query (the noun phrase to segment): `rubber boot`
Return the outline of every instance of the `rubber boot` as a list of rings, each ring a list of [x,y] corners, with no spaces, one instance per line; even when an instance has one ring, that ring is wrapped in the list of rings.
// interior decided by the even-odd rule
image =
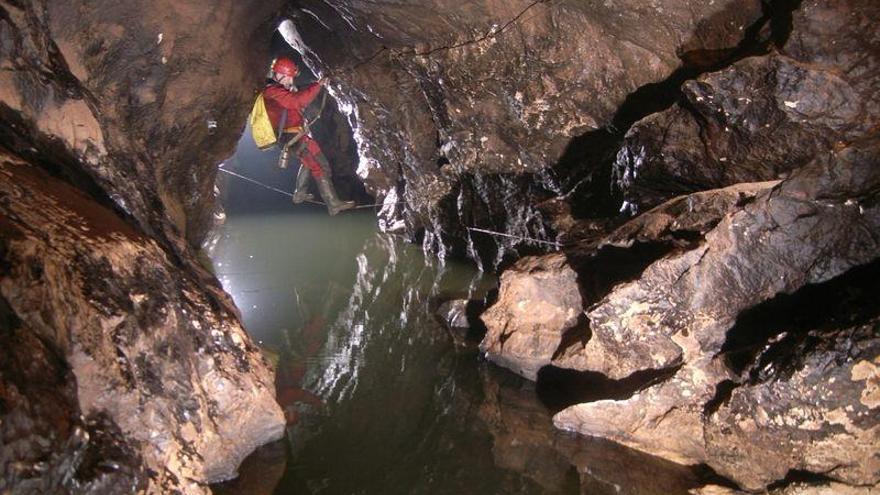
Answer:
[[[308,192],[308,180],[311,174],[308,168],[302,165],[301,165],[296,176],[295,189],[292,199],[293,203],[300,204],[306,201],[310,201],[314,199],[313,195]]]
[[[325,174],[321,177],[316,179],[321,196],[326,204],[328,211],[331,216],[336,215],[338,212],[352,208],[356,205],[354,201],[343,201],[338,198],[332,185],[329,176]]]

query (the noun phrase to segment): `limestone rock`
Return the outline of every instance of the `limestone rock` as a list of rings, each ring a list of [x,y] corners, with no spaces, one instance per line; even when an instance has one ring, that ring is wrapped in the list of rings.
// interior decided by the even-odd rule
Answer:
[[[25,159],[51,156],[61,172],[81,186],[102,190],[121,212],[132,217],[142,229],[183,250],[185,242],[198,247],[212,225],[213,188],[218,164],[233,153],[256,88],[262,83],[271,28],[265,26],[281,2],[188,0],[184,1],[136,0],[122,5],[108,0],[88,3],[14,1],[3,5],[0,86],[0,117],[8,125],[3,137],[4,145],[26,153]]]
[[[756,383],[747,383],[733,390],[731,397],[713,414],[706,418],[705,436],[711,464],[719,467],[719,474],[736,479],[747,488],[760,488],[785,477],[790,470],[816,472],[855,485],[880,482],[880,460],[876,459],[877,446],[880,442],[880,404],[871,398],[877,395],[880,357],[880,317],[863,325],[826,334],[814,331],[804,336],[788,335],[768,348],[758,360],[756,373],[769,374]],[[787,355],[783,360],[773,359],[774,355]],[[791,340],[801,341],[792,346]]]
[[[0,426],[0,491],[7,493],[118,493],[145,489],[147,476],[136,446],[120,434],[118,426],[108,417],[100,413],[84,417],[78,407],[75,379],[56,349],[40,338],[37,333],[15,317],[5,299],[0,298],[0,346],[4,351],[0,356],[0,402],[3,416]]]
[[[628,204],[639,210],[650,208],[671,197],[692,192],[729,186],[738,183],[774,180],[783,178],[810,160],[820,151],[864,134],[872,125],[862,96],[847,78],[840,77],[835,69],[818,67],[777,55],[746,59],[723,71],[709,74],[683,85],[684,101],[668,111],[653,115],[639,122],[629,131],[615,163],[615,178]]]
[[[314,68],[336,75],[334,91],[349,113],[361,158],[359,172],[371,193],[383,198],[406,199],[406,206],[389,206],[380,212],[381,226],[404,226],[408,236],[425,240],[424,247],[442,256],[470,256],[489,266],[503,264],[542,248],[519,239],[475,235],[464,226],[477,227],[542,240],[553,238],[536,203],[565,194],[572,185],[551,170],[575,140],[594,130],[610,125],[627,97],[642,87],[668,79],[681,65],[696,66],[699,58],[710,64],[726,57],[740,42],[753,25],[767,22],[759,1],[662,2],[649,5],[636,1],[543,2],[482,0],[463,4],[434,1],[406,1],[390,6],[346,0],[329,4],[319,0],[306,0],[291,11],[307,48],[306,58]]]
[[[738,457],[719,453],[728,447],[715,443],[723,438],[703,418],[721,383],[736,380],[735,373],[718,357],[740,312],[782,293],[790,293],[808,284],[820,284],[877,258],[876,232],[880,232],[880,211],[869,198],[880,188],[880,173],[875,165],[880,157],[880,141],[872,137],[839,151],[825,152],[781,184],[764,193],[741,210],[727,215],[705,238],[705,242],[696,249],[655,262],[635,281],[618,286],[592,311],[609,317],[601,324],[625,327],[632,333],[667,337],[682,349],[683,366],[673,378],[622,401],[605,401],[576,405],[554,416],[557,426],[619,441],[630,446],[683,463],[706,463],[752,490],[761,488],[784,469],[779,466],[737,462]],[[812,455],[803,450],[784,464],[791,468],[817,469],[836,479],[858,484],[875,484],[875,474],[861,447],[817,456],[815,467],[802,457]],[[876,433],[869,424],[842,444],[854,446],[870,444]],[[783,443],[780,452],[797,451],[797,443],[785,444],[786,433],[779,433],[764,445]],[[848,467],[838,472],[821,468],[829,458]],[[799,396],[809,395],[793,378],[787,378]],[[796,415],[797,403],[786,406]],[[865,359],[874,359],[868,346]],[[851,382],[860,392],[865,386]],[[826,428],[821,437],[834,434]],[[849,345],[862,341],[854,336]],[[833,412],[822,410],[823,418]],[[634,308],[632,301],[644,302]],[[803,373],[811,374],[806,364]]]
[[[85,469],[75,452],[92,451],[95,458],[88,462],[119,464],[106,475],[90,475],[98,485],[138,484],[153,494],[177,489],[189,493],[207,493],[206,484],[235,476],[238,463],[256,447],[283,436],[284,418],[274,398],[272,370],[239,324],[235,308],[217,284],[212,286],[182,268],[160,245],[81,192],[6,152],[0,155],[0,268],[0,293],[19,322],[11,338],[42,343],[45,351],[31,350],[36,360],[48,352],[59,377],[45,391],[26,393],[31,405],[14,400],[10,419],[20,417],[34,426],[21,425],[12,440],[40,435],[41,425],[70,421],[72,426],[54,428],[60,433],[52,450],[59,460],[42,469],[29,449],[7,451],[4,444],[4,481],[14,492],[27,486],[72,486],[65,473],[68,466]],[[39,405],[52,390],[60,390],[63,407],[56,411]],[[16,380],[15,368],[1,370],[5,380],[10,371],[15,387],[35,387],[26,380]],[[99,432],[91,437],[74,433],[77,426],[82,430]]]
[[[583,310],[576,273],[567,265],[565,255],[557,254],[541,257],[525,258],[502,275],[498,301],[480,317],[489,330],[479,346],[490,360],[513,370],[531,380],[536,380],[538,369],[549,364],[565,332],[577,325]]]

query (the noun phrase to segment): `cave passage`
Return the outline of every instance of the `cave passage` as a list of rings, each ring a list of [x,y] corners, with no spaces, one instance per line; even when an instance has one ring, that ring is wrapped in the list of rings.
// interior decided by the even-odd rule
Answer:
[[[241,311],[246,328],[277,367],[276,394],[288,421],[286,442],[261,449],[242,465],[240,478],[215,488],[218,494],[269,493],[579,493],[581,463],[629,478],[625,463],[666,473],[665,493],[683,493],[696,483],[692,474],[624,448],[608,461],[608,448],[553,429],[550,411],[540,402],[534,384],[480,359],[476,346],[458,344],[436,314],[439,304],[452,299],[480,299],[497,285],[497,279],[461,262],[440,263],[425,257],[420,247],[395,236],[378,232],[373,212],[361,210],[329,217],[321,206],[293,205],[288,197],[250,182],[220,174],[227,221],[218,230],[208,250],[216,274]],[[223,166],[281,189],[290,182],[298,164],[283,172],[275,168],[276,153],[259,153],[246,131],[236,153]]]

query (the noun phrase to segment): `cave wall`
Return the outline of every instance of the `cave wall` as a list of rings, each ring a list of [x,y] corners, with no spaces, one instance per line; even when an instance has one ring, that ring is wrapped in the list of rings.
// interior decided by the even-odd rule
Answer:
[[[299,1],[292,12],[314,68],[333,76],[338,97],[346,102],[360,146],[360,174],[370,191],[391,203],[405,199],[406,206],[390,205],[380,213],[382,227],[403,230],[439,255],[469,256],[489,266],[504,260],[506,248],[530,246],[521,241],[475,234],[463,228],[468,225],[543,240],[554,236],[537,203],[566,193],[593,174],[588,165],[561,159],[580,153],[578,140],[589,133],[612,127],[622,104],[639,88],[667,79],[686,67],[700,67],[716,62],[735,50],[749,32],[768,23],[760,2],[676,2],[648,7],[639,2],[617,2],[613,7],[601,2],[469,2],[465,6],[441,2],[403,2],[391,7],[356,1]]]
[[[4,130],[3,143],[35,160],[48,155],[64,175],[91,182],[142,229],[183,250],[182,239],[197,247],[211,226],[212,193],[217,164],[232,154],[256,89],[262,84],[277,2],[158,2],[146,0],[121,4],[110,2],[10,2],[3,5],[2,79],[4,120],[10,123]]]
[[[547,370],[628,391],[627,397],[596,397],[561,410],[554,419],[558,427],[613,440],[680,463],[705,465],[752,492],[804,474],[860,486],[877,485],[876,367],[878,363],[876,305],[865,299],[880,251],[877,194],[880,19],[876,6],[865,0],[734,2],[470,2],[464,6],[439,2],[398,2],[391,6],[353,0],[299,1],[290,6],[312,67],[334,78],[334,92],[349,115],[359,144],[360,174],[369,189],[387,202],[380,215],[380,227],[403,232],[439,256],[469,257],[483,267],[505,267],[498,302],[482,316],[489,331],[481,346],[488,358],[540,383]],[[556,254],[516,259],[549,249],[520,239],[482,236],[467,226],[557,243]],[[795,321],[802,310],[820,303],[838,308],[806,321]],[[753,310],[769,314],[760,325],[744,325]]]
[[[238,312],[213,275],[200,265],[195,252],[213,223],[215,165],[233,152],[268,60],[268,45],[279,6],[275,2],[197,1],[78,2],[0,1],[0,294],[2,300],[4,355],[0,368],[0,490],[21,493],[128,491],[206,493],[208,483],[234,476],[239,463],[254,447],[282,436],[284,419],[274,399],[272,369],[240,325]],[[42,372],[33,368],[47,362]]]

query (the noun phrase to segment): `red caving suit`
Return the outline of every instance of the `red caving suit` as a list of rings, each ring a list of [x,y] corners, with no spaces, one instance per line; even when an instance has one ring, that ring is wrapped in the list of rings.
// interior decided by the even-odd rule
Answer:
[[[283,112],[286,108],[287,112],[284,132],[297,133],[304,122],[303,112],[319,93],[321,89],[321,84],[313,83],[298,91],[290,91],[274,81],[266,86],[263,93],[267,113],[277,133]],[[304,166],[308,168],[314,178],[321,178],[323,172],[316,158],[322,152],[317,142],[308,135],[300,139],[301,150],[297,155]]]

